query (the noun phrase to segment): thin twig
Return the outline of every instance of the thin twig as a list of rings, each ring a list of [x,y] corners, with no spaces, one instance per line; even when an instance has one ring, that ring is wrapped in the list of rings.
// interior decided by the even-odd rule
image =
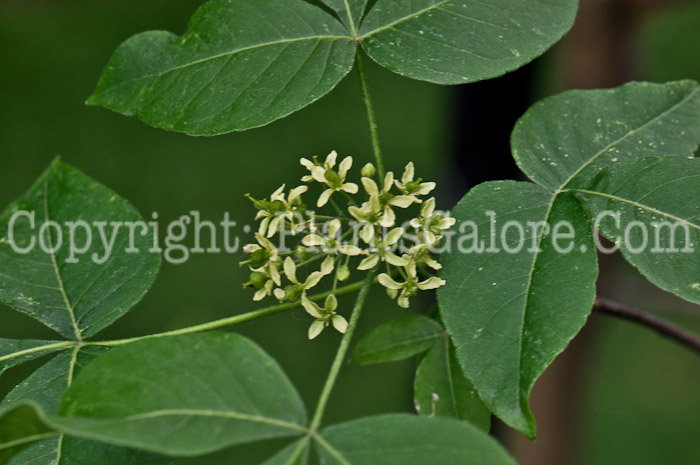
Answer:
[[[700,335],[694,333],[682,327],[655,315],[633,307],[618,303],[606,298],[598,297],[593,308],[597,312],[614,316],[640,324],[654,330],[663,336],[673,340],[678,343],[700,354]]]

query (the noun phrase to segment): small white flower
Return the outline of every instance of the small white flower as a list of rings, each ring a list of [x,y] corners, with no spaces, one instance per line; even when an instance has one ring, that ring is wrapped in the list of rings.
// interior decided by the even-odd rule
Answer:
[[[334,256],[328,255],[321,265],[321,270],[313,272],[302,282],[298,279],[296,273],[297,267],[294,261],[291,257],[286,257],[283,263],[283,269],[287,279],[293,284],[285,289],[275,289],[274,294],[279,300],[295,300],[301,296],[305,295],[306,291],[316,286],[324,276],[329,275],[334,270]]]
[[[302,298],[302,304],[306,311],[316,319],[309,328],[308,339],[313,339],[319,335],[325,328],[331,324],[341,333],[346,333],[348,323],[343,316],[337,315],[335,311],[338,305],[335,295],[329,294],[325,301],[323,309],[317,304],[313,302],[304,295]]]
[[[407,275],[407,279],[403,282],[397,282],[387,274],[383,273],[378,276],[378,282],[387,288],[392,290],[401,291],[398,297],[397,301],[399,305],[404,308],[408,308],[410,304],[409,298],[414,295],[420,290],[425,290],[436,289],[446,284],[447,282],[437,277],[431,277],[423,281],[419,281],[417,276],[415,262],[410,262],[404,269]]]
[[[341,222],[337,218],[328,222],[328,236],[324,237],[318,234],[313,233],[308,235],[302,240],[302,244],[308,247],[321,247],[321,249],[324,253],[341,254],[351,256],[355,256],[362,253],[361,249],[353,245],[339,242],[338,234],[341,228]]]
[[[296,220],[302,217],[299,207],[301,195],[308,190],[308,186],[298,186],[290,191],[288,197],[284,194],[285,185],[283,185],[271,194],[270,201],[258,201],[251,198],[259,211],[254,219],[258,220],[262,219],[258,231],[261,234],[271,237],[284,228],[284,220],[289,221],[291,233],[295,235],[299,225]]]
[[[322,164],[315,163],[305,158],[301,158],[301,164],[309,170],[310,174],[303,177],[302,181],[307,182],[316,181],[326,185],[327,189],[323,191],[317,202],[317,207],[323,207],[330,199],[331,195],[335,192],[343,191],[350,194],[356,194],[359,189],[357,184],[346,182],[347,174],[353,163],[352,157],[347,157],[340,162],[337,172],[332,169],[336,166],[337,153],[334,151],[327,156],[326,161]]]
[[[394,228],[386,234],[382,241],[376,236],[367,242],[372,246],[373,251],[358,265],[358,270],[369,270],[375,267],[380,261],[385,261],[391,265],[398,266],[407,266],[408,260],[395,254],[391,251],[392,247],[400,240],[404,232],[403,228]]]
[[[439,212],[435,212],[435,198],[433,197],[423,203],[421,210],[420,217],[414,219],[409,222],[411,226],[419,230],[420,235],[426,244],[433,245],[437,243],[441,238],[442,232],[452,227],[456,222],[455,218],[450,218],[447,213]]]
[[[399,180],[395,181],[396,187],[405,195],[413,198],[414,202],[418,203],[421,201],[416,197],[429,194],[436,187],[436,183],[430,182],[423,183],[420,178],[414,181],[415,172],[413,162],[409,162],[406,166],[400,182]]]

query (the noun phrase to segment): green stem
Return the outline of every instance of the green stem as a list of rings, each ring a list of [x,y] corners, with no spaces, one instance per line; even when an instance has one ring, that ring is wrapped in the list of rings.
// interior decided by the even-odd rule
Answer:
[[[177,330],[150,335],[112,341],[84,342],[85,345],[94,345],[112,347],[125,345],[145,339],[176,336],[196,333],[214,330],[223,328],[250,321],[255,319],[280,313],[300,307],[301,303],[298,301],[273,306],[250,312],[214,321]],[[366,281],[355,283],[339,288],[334,292],[336,296],[340,296],[352,293],[362,289],[366,285]],[[329,291],[309,297],[313,301],[320,301],[326,298],[330,293]]]
[[[324,386],[312,421],[310,425],[310,431],[315,431],[320,426],[329,398],[337,379],[343,362],[347,353],[353,335],[356,328],[371,286],[373,284],[378,268],[376,267],[369,272],[358,294],[356,302],[346,331],[342,339]]]
[[[361,52],[357,51],[356,58],[357,69],[359,77],[368,120],[372,144],[378,173],[381,179],[384,179],[385,175],[383,160],[379,143],[377,124],[366,76],[364,65],[361,55]]]

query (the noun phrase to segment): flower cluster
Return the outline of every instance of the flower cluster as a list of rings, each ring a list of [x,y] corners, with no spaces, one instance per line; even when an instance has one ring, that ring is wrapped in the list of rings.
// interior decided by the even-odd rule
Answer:
[[[433,191],[436,185],[416,177],[413,162],[408,163],[400,179],[396,179],[392,171],[380,178],[373,164],[368,163],[361,170],[360,185],[346,180],[354,162],[351,156],[339,162],[335,150],[323,160],[301,158],[301,164],[310,172],[301,179],[304,184],[285,192],[285,184],[276,190],[269,199],[257,200],[248,195],[258,211],[256,219],[260,221],[255,243],[243,248],[249,257],[240,265],[248,265],[251,271],[250,280],[243,286],[255,288],[254,301],[273,296],[281,302],[301,301],[302,306],[315,320],[309,329],[309,338],[313,339],[330,325],[343,334],[348,324],[344,317],[336,313],[338,305],[336,295],[337,284],[348,279],[353,267],[360,271],[382,266],[387,270],[376,278],[401,307],[408,308],[412,297],[420,290],[436,289],[446,282],[433,274],[441,268],[432,253],[440,242],[445,231],[454,225],[455,220],[444,213],[435,210],[435,198],[423,198]],[[332,276],[332,287],[322,307],[310,299],[308,292],[325,278]],[[321,184],[323,190],[315,202],[315,207],[330,210],[328,215],[316,215],[301,198],[313,184]],[[418,214],[401,226],[397,226],[397,215],[414,207]],[[282,247],[289,235],[295,238],[296,248]],[[408,230],[414,230],[413,243],[408,246],[404,245]],[[275,246],[270,239],[279,235],[280,247]],[[315,268],[302,279],[298,273]],[[314,268],[319,261],[320,267]]]

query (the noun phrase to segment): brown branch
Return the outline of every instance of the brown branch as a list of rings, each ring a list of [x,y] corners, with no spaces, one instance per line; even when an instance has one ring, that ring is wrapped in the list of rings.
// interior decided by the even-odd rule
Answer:
[[[645,326],[654,330],[663,336],[669,338],[682,345],[700,354],[700,335],[694,333],[682,327],[648,312],[622,304],[618,303],[602,297],[597,297],[594,307],[594,311],[628,320]]]

